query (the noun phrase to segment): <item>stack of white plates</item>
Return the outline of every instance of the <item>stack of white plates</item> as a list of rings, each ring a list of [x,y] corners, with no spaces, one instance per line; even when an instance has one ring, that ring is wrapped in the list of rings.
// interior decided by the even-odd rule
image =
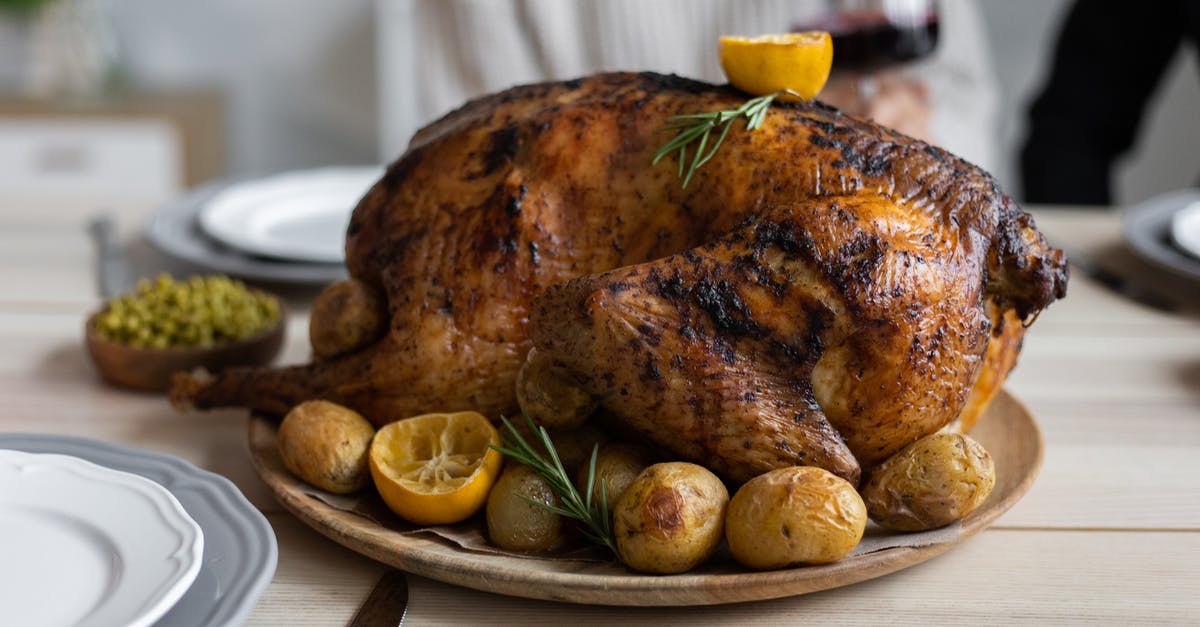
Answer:
[[[385,171],[380,165],[293,171],[262,178],[221,181],[201,187],[157,211],[147,226],[147,238],[164,253],[205,269],[256,280],[296,283],[327,283],[344,277],[344,243],[346,230],[353,208]]]
[[[82,438],[32,434],[0,434],[0,604],[6,625],[178,625],[201,626],[236,625],[244,621],[274,575],[278,551],[274,533],[263,515],[226,479],[171,456]]]

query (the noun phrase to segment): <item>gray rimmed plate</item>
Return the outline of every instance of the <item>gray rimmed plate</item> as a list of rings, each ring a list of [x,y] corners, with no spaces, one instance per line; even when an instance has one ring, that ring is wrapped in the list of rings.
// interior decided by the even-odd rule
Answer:
[[[1200,200],[1200,189],[1186,189],[1171,192],[1154,197],[1130,207],[1123,213],[1122,224],[1124,238],[1134,252],[1144,259],[1177,275],[1200,281],[1200,261],[1180,249],[1172,240],[1171,227],[1175,214],[1191,204]]]
[[[238,625],[244,622],[273,577],[278,560],[278,547],[273,530],[265,518],[228,479],[173,456],[80,437],[42,434],[0,434],[0,448],[36,453],[55,453],[77,457],[105,467],[139,475],[157,483],[171,492],[204,533],[203,561],[195,581],[184,595],[155,625],[161,626],[211,626]]]
[[[212,199],[233,185],[251,179],[230,179],[211,183],[195,188],[183,196],[157,210],[146,225],[144,233],[151,244],[164,254],[202,268],[246,279],[271,282],[298,284],[325,284],[348,277],[343,263],[322,263],[284,260],[254,255],[223,244],[205,235],[199,223],[199,216]]]

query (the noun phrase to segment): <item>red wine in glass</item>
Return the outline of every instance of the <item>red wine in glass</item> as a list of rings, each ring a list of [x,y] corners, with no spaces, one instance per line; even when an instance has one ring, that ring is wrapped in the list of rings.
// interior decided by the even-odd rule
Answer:
[[[914,61],[932,53],[937,46],[939,26],[936,4],[930,0],[904,1],[884,1],[878,2],[844,2],[847,8],[834,10],[825,17],[813,23],[795,26],[795,30],[827,30],[832,37],[834,50],[833,69],[860,72],[869,72],[888,66]]]

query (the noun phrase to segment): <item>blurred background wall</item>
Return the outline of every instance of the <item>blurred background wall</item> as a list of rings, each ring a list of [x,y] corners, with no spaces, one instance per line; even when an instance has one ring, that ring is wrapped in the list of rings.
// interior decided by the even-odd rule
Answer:
[[[219,89],[226,97],[229,145],[229,170],[235,174],[253,174],[325,164],[374,162],[377,158],[376,33],[372,0],[140,0],[98,0],[118,42],[120,63],[132,84],[140,89],[169,91],[202,87]]]
[[[289,169],[335,164],[391,161],[399,150],[381,138],[389,112],[379,104],[390,100],[387,90],[406,89],[403,77],[380,77],[378,54],[386,54],[401,42],[390,41],[389,6],[406,0],[204,0],[82,0],[93,4],[115,46],[118,75],[134,92],[183,92],[202,90],[218,94],[224,102],[223,132],[226,140],[223,170],[234,175],[255,175]],[[980,4],[990,40],[1003,103],[998,139],[1005,162],[994,172],[1008,190],[1020,195],[1015,158],[1024,134],[1024,109],[1042,82],[1054,35],[1069,0],[983,0]],[[1179,55],[1152,108],[1135,153],[1121,167],[1117,197],[1121,203],[1135,202],[1162,191],[1195,183],[1200,167],[1200,83],[1194,50]],[[19,90],[26,81],[11,54],[5,54],[5,34],[14,32],[0,20],[0,92]],[[1113,89],[1121,89],[1121,77],[1114,77]]]

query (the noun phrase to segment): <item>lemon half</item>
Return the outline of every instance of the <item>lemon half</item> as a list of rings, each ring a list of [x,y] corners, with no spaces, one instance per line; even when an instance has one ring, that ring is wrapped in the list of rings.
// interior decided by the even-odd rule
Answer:
[[[724,72],[732,85],[754,96],[761,96],[784,90],[791,90],[807,101],[813,98],[820,92],[828,79],[833,59],[833,45],[829,32],[819,31],[766,35],[755,37],[720,37],[719,42],[719,56]],[[785,95],[780,99],[790,99]]]
[[[377,432],[369,451],[369,466],[376,487],[387,506],[398,515],[411,522],[425,525],[454,523],[468,518],[482,507],[501,469],[502,455],[487,445],[500,443],[499,434],[484,416],[476,412],[457,412],[420,415],[386,425]]]

